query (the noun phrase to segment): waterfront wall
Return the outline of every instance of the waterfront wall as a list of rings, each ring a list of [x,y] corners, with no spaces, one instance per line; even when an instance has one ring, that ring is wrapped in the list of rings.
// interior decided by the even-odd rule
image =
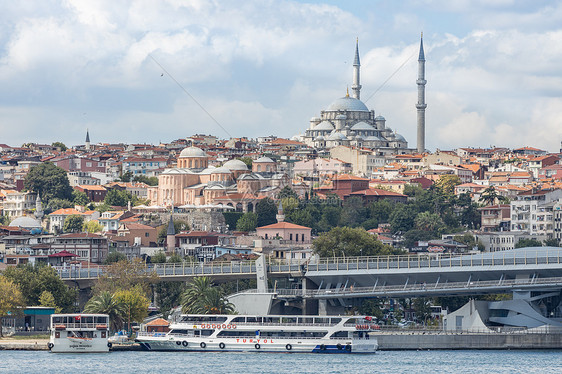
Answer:
[[[480,334],[470,333],[420,333],[388,334],[386,333],[375,335],[378,340],[379,350],[447,350],[454,349],[458,350],[463,349],[558,349],[562,348],[562,333],[535,333],[531,334],[513,333],[484,333]]]

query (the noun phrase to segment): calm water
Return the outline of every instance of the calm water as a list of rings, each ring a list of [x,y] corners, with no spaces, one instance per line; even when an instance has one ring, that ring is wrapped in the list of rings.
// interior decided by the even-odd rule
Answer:
[[[562,373],[562,351],[409,351],[379,352],[374,355],[329,355],[307,354],[229,353],[148,352],[114,352],[107,354],[53,354],[48,352],[18,351],[0,351],[0,372],[15,373],[148,373],[203,373],[207,374],[226,373],[342,373],[348,374],[381,372],[392,373]]]

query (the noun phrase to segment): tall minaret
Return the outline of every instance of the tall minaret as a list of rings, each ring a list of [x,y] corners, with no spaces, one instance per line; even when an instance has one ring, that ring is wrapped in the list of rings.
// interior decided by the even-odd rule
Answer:
[[[358,39],[357,37],[355,55],[353,65],[353,86],[352,84],[353,97],[359,100],[360,100],[360,92],[362,85],[361,87],[360,80],[360,63],[358,47]]]
[[[85,149],[86,151],[90,151],[90,143],[89,132],[87,128],[87,132],[85,142]]]
[[[418,63],[418,78],[416,82],[418,86],[418,101],[416,105],[417,111],[417,152],[422,154],[425,150],[425,110],[427,106],[425,102],[425,87],[426,83],[425,76],[425,59],[423,47],[423,32],[420,39],[420,45]]]

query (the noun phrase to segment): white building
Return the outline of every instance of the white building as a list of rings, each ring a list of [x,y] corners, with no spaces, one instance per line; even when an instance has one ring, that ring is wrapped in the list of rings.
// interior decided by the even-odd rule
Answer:
[[[516,200],[511,201],[511,231],[523,231],[533,235],[543,235],[547,238],[552,238],[554,235],[554,222],[553,210],[554,206],[562,201],[562,189],[547,189],[539,190],[534,189],[518,194]]]

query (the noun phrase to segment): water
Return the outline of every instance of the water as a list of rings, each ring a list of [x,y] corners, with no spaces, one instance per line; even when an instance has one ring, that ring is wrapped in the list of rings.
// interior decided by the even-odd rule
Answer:
[[[13,373],[158,373],[172,374],[177,373],[202,373],[206,374],[225,373],[288,373],[343,373],[347,374],[364,373],[487,373],[562,373],[562,351],[472,351],[406,351],[378,352],[374,355],[281,354],[261,353],[228,353],[150,352],[112,352],[108,354],[54,354],[44,351],[0,351],[0,372]]]

